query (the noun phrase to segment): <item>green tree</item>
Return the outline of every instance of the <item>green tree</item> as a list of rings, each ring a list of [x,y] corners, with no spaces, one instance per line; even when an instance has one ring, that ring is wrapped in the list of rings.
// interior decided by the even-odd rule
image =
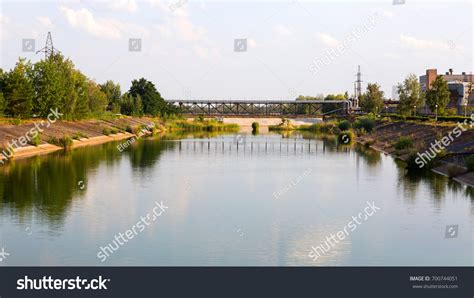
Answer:
[[[424,105],[424,94],[421,89],[421,87],[415,74],[411,74],[402,82],[404,83],[399,83],[397,87],[400,100],[399,109],[399,113],[403,115],[408,115],[414,111],[414,107],[420,107]]]
[[[111,111],[115,113],[119,113],[120,111],[120,102],[122,94],[121,93],[121,89],[119,84],[115,84],[113,81],[109,80],[103,84],[99,85],[102,92],[106,94],[108,102],[107,110]]]
[[[333,113],[337,112],[338,110],[343,109],[342,108],[341,104],[324,104],[322,108],[322,111],[324,114]],[[325,101],[340,100],[345,100],[344,94],[328,94],[324,99]]]
[[[143,112],[146,114],[155,116],[159,114],[163,114],[168,112],[168,107],[166,103],[159,93],[156,89],[153,83],[143,78],[137,80],[133,80],[129,92],[132,97],[137,97],[135,96],[140,95],[142,101],[143,107]]]
[[[0,68],[0,116],[4,116],[5,108],[6,110],[6,100],[3,93],[4,93],[5,85],[6,82],[5,81],[6,75],[3,70],[3,69]]]
[[[384,103],[384,92],[380,90],[380,86],[376,83],[369,83],[367,89],[367,91],[363,94],[362,95],[360,101],[360,105],[362,110],[368,113],[377,113],[377,112],[382,110]]]
[[[9,116],[26,118],[31,117],[33,104],[34,92],[32,82],[29,75],[31,72],[32,67],[30,62],[26,62],[25,59],[19,59],[14,68],[6,75],[5,82],[4,96],[6,100],[6,112]]]
[[[449,102],[450,98],[450,93],[448,87],[448,83],[442,76],[438,75],[434,81],[432,82],[431,87],[426,93],[426,103],[433,112],[437,109],[439,113],[443,114],[445,109]]]
[[[91,80],[87,80],[86,85],[87,91],[87,100],[90,113],[95,116],[100,116],[105,112],[107,105],[107,97],[105,93],[101,91],[100,87],[95,82]]]

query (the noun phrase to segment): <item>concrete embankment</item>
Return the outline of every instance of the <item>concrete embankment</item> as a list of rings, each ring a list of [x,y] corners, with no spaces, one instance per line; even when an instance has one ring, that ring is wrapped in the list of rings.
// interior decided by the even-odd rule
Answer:
[[[74,139],[70,148],[77,148],[85,146],[94,145],[131,138],[136,135],[123,130],[128,127],[133,129],[137,129],[142,126],[146,126],[156,122],[156,119],[143,117],[143,118],[124,117],[111,120],[94,120],[72,121],[58,121],[51,123],[45,120],[25,121],[27,122],[16,125],[5,123],[0,124],[0,159],[6,159],[6,156],[11,156],[7,148],[12,148],[14,152],[12,158],[17,159],[50,153],[56,151],[64,149],[52,143],[51,139],[67,136]],[[32,146],[31,139],[38,131],[39,143],[37,146]],[[109,135],[103,135],[105,131]]]
[[[358,137],[358,142],[368,145],[373,148],[401,159],[407,161],[412,153],[416,152],[418,156],[426,156],[425,152],[434,153],[433,144],[442,144],[443,141],[446,145],[443,153],[447,155],[439,160],[439,165],[432,169],[436,173],[449,177],[455,180],[474,187],[474,172],[469,172],[465,165],[465,158],[470,155],[464,153],[474,152],[474,129],[472,129],[471,124],[457,124],[453,123],[431,124],[398,121],[396,122],[378,122],[374,132]],[[413,148],[405,150],[397,150],[395,144],[399,141],[401,137],[408,138],[413,141]]]

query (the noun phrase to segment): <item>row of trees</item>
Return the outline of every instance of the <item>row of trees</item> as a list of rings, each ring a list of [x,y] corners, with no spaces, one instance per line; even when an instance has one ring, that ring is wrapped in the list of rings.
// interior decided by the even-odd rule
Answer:
[[[443,114],[450,100],[450,94],[447,82],[442,76],[438,76],[432,83],[429,90],[427,92],[423,92],[416,76],[412,74],[407,77],[403,82],[398,84],[397,89],[399,96],[400,103],[398,112],[403,115],[408,115],[417,107],[427,106],[433,111],[437,110],[441,114]],[[376,113],[383,110],[384,104],[384,92],[380,90],[380,86],[375,83],[369,83],[366,92],[360,97],[360,106],[363,111],[368,112]]]
[[[175,109],[167,104],[156,89],[153,83],[143,78],[133,81],[129,91],[122,94],[120,85],[110,80],[103,84],[98,84],[77,70],[71,60],[65,58],[57,52],[46,59],[33,64],[25,59],[19,59],[14,68],[7,72],[0,69],[0,115],[21,118],[28,118],[33,116],[46,117],[52,108],[59,108],[65,119],[80,119],[102,116],[106,111],[128,115],[140,116],[145,114],[154,116],[166,114],[175,113]]]

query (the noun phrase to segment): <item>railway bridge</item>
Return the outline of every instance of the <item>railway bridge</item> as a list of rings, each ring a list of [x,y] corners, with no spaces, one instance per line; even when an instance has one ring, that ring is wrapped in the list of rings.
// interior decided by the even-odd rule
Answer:
[[[330,114],[349,114],[352,104],[351,100],[268,100],[264,101],[260,100],[182,100],[179,99],[175,100],[167,99],[166,102],[178,108],[182,114],[189,115],[226,116],[296,116],[318,116]]]

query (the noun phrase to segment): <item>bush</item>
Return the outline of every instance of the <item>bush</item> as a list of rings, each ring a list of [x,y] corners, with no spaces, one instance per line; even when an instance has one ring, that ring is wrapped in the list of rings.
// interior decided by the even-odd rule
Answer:
[[[36,146],[36,147],[40,145],[41,141],[41,139],[39,133],[38,133],[33,137],[32,137],[31,141],[29,143],[34,146]]]
[[[48,142],[61,147],[62,147],[65,149],[69,149],[71,148],[73,143],[73,139],[69,136],[68,135],[64,135],[64,136],[60,138],[52,137]]]
[[[87,138],[87,136],[80,132],[75,132],[72,137],[73,139],[78,140],[82,138]]]
[[[367,132],[372,132],[375,127],[375,121],[371,119],[367,118],[360,118],[354,123],[354,127],[358,129],[363,129]]]
[[[258,133],[259,131],[259,123],[257,122],[253,122],[252,125],[252,132],[254,133]]]
[[[125,130],[126,132],[131,133],[133,134],[134,132],[133,128],[129,125],[125,128]]]
[[[110,133],[112,134],[116,134],[120,131],[118,129],[114,128],[112,129],[111,129]]]
[[[407,137],[400,137],[396,143],[395,142],[394,148],[397,150],[401,150],[408,149],[413,147],[413,141],[411,138]]]
[[[447,173],[448,177],[452,178],[457,176],[465,172],[462,168],[458,166],[453,164],[449,164],[447,169]]]
[[[107,136],[110,135],[111,132],[109,128],[103,128],[102,131],[103,134]]]
[[[341,121],[338,125],[338,127],[341,131],[345,131],[350,129],[351,125],[349,121],[345,120]]]
[[[465,164],[469,171],[474,171],[474,154],[466,158],[465,163]]]

